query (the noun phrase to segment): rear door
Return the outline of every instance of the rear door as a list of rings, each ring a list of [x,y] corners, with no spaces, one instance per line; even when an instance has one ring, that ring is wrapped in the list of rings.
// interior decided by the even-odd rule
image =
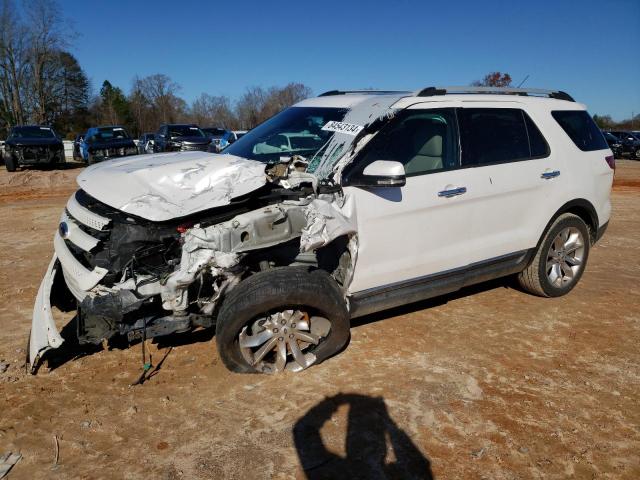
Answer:
[[[468,248],[471,264],[523,251],[535,247],[541,233],[541,226],[545,225],[560,205],[562,184],[567,181],[567,175],[557,152],[552,151],[533,118],[516,102],[501,102],[498,109],[495,103],[463,102],[463,107],[458,110],[462,149],[461,162],[463,169],[474,171],[473,182],[474,212]]]

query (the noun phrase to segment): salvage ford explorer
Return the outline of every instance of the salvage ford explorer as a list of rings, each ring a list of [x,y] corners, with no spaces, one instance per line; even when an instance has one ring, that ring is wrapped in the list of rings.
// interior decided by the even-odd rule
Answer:
[[[436,296],[496,277],[517,275],[524,290],[543,297],[559,297],[574,288],[584,271],[591,247],[606,230],[611,210],[609,199],[615,163],[606,142],[584,107],[562,91],[456,87],[430,87],[417,92],[331,92],[297,103],[249,132],[222,153],[182,152],[117,159],[88,167],[78,178],[79,189],[68,201],[54,239],[55,252],[36,296],[30,340],[30,364],[34,372],[44,354],[64,342],[54,323],[51,306],[75,305],[78,342],[92,345],[121,336],[132,340],[214,327],[218,352],[227,368],[237,372],[298,371],[325,360],[348,344],[350,318]]]

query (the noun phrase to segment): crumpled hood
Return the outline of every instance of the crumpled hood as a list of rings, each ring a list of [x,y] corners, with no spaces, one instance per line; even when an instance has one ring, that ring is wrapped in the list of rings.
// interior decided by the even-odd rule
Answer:
[[[112,160],[90,166],[78,176],[77,182],[84,191],[101,202],[127,213],[153,221],[164,221],[182,217],[201,211],[229,204],[231,199],[248,193],[266,184],[265,164],[226,154],[217,154],[202,152],[176,152],[126,157]]]

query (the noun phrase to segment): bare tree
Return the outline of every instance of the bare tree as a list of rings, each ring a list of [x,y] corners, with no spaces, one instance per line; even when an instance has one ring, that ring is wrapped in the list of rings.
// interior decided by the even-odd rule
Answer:
[[[54,115],[52,111],[55,101],[56,88],[60,87],[59,82],[61,64],[59,53],[68,46],[70,35],[66,28],[57,2],[50,0],[30,0],[27,10],[27,26],[29,47],[28,54],[28,71],[32,84],[29,89],[32,115],[32,121],[39,123],[51,122]]]
[[[502,87],[507,87],[511,86],[512,78],[508,73],[503,73],[498,71],[496,72],[491,72],[484,76],[482,80],[477,80],[472,82],[472,86]]]
[[[232,110],[229,98],[225,96],[212,96],[203,92],[198,98],[193,101],[191,108],[191,120],[196,123],[202,126],[217,126],[229,129],[236,129],[238,122]]]
[[[158,121],[162,123],[168,123],[176,121],[183,115],[185,106],[184,101],[177,96],[180,86],[169,77],[163,74],[154,74],[138,80],[138,88],[148,100],[157,117]]]
[[[26,115],[24,103],[24,94],[27,75],[29,55],[28,33],[26,28],[20,19],[19,13],[12,0],[2,0],[0,15],[0,91],[4,120],[9,126],[24,122]]]
[[[13,0],[1,0],[0,9],[0,113],[6,126],[29,122],[40,123],[54,123],[60,116],[65,114],[64,97],[70,98],[69,92],[70,68],[74,69],[74,76],[78,79],[77,73],[84,78],[85,86],[84,104],[86,108],[86,92],[88,85],[86,77],[73,57],[64,51],[73,37],[71,30],[67,27],[60,13],[61,9],[55,0],[30,0],[18,8]]]
[[[310,96],[311,96],[311,89],[303,84],[295,83],[291,83],[282,88],[272,87],[266,90],[260,87],[253,87],[249,88],[236,104],[236,114],[241,128],[248,129],[252,128],[284,109]]]

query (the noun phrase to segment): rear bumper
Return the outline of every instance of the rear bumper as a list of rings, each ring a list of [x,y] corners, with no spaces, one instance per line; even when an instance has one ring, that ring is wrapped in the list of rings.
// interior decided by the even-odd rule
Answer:
[[[609,221],[607,221],[607,222],[600,226],[597,231],[596,233],[595,242],[593,243],[596,243],[602,238],[608,227],[609,223]]]

